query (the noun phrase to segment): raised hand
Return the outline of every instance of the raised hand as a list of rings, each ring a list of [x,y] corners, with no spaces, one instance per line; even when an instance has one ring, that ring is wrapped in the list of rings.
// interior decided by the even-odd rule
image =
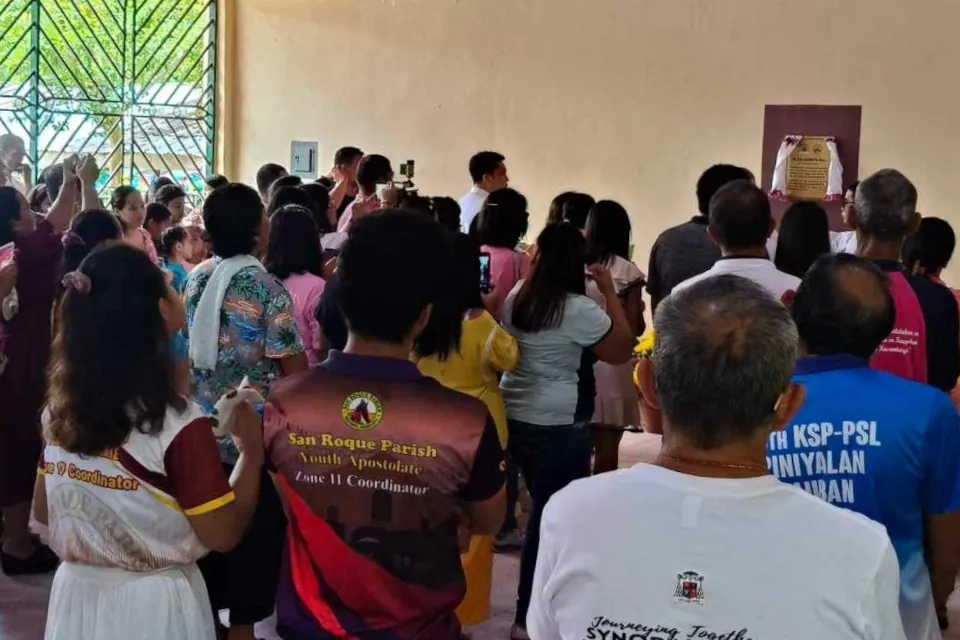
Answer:
[[[85,156],[80,164],[78,171],[78,174],[82,182],[86,184],[91,184],[95,182],[99,176],[100,172],[100,169],[97,164],[96,158],[91,154]]]

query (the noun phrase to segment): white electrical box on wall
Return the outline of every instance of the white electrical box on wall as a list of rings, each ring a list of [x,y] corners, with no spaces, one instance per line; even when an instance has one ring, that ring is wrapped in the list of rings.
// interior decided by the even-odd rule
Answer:
[[[315,180],[318,176],[317,162],[318,160],[318,143],[306,141],[292,141],[291,146],[290,175],[295,175],[305,180]]]

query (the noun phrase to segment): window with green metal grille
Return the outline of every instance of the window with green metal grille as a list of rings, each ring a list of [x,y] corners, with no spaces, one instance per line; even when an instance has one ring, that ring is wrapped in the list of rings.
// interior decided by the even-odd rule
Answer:
[[[145,191],[156,176],[166,175],[185,188],[193,201],[202,198],[205,178],[215,165],[217,36],[217,0],[0,0],[0,133],[11,132],[24,138],[34,174],[72,153],[95,155],[102,169],[98,185],[100,192],[125,183]]]

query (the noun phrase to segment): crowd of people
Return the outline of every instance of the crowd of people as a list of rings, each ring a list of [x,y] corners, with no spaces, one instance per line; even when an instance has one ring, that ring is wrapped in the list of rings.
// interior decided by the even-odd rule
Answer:
[[[658,236],[645,275],[634,261],[630,214],[620,203],[569,190],[553,199],[543,229],[531,234],[528,200],[510,185],[504,155],[486,150],[467,164],[472,186],[462,199],[428,198],[396,188],[390,159],[347,146],[336,153],[330,174],[307,183],[273,163],[259,169],[254,187],[213,175],[201,207],[192,211],[183,188],[159,177],[146,194],[122,184],[100,199],[95,158],[70,156],[33,179],[20,138],[0,135],[0,494],[4,528],[0,567],[8,575],[54,572],[46,639],[254,639],[254,625],[276,613],[278,635],[291,640],[330,638],[455,640],[489,617],[495,552],[522,551],[512,640],[841,638],[932,640],[940,637],[960,563],[960,295],[940,280],[956,245],[949,223],[917,214],[917,189],[897,170],[881,170],[846,190],[840,233],[818,203],[795,202],[777,224],[767,195],[746,168],[720,164],[707,169],[696,184],[698,215]],[[616,472],[623,432],[640,429],[663,436],[656,461]],[[646,328],[644,292],[650,295],[653,329]],[[531,497],[528,514],[517,507],[524,491]]]

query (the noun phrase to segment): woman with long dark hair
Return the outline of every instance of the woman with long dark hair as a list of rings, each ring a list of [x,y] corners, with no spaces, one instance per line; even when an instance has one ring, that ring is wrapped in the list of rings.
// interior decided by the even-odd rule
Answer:
[[[269,241],[264,265],[268,271],[282,281],[292,299],[294,317],[311,367],[320,362],[320,328],[315,314],[325,287],[325,281],[320,275],[322,267],[322,254],[319,236],[312,212],[299,205],[287,205],[275,212],[270,221]]]
[[[142,194],[131,186],[123,185],[114,189],[111,195],[110,205],[121,224],[125,240],[130,244],[146,252],[154,262],[158,264],[159,260],[154,243],[150,235],[143,227],[146,220],[146,206]]]
[[[112,640],[129,637],[132,628],[138,637],[158,639],[213,637],[214,623],[204,583],[195,562],[210,549],[226,551],[238,544],[256,504],[263,453],[260,417],[246,404],[228,426],[243,450],[230,485],[218,462],[219,457],[210,422],[199,407],[177,393],[173,363],[168,348],[170,336],[182,326],[184,311],[179,297],[147,255],[123,243],[94,250],[75,271],[65,274],[50,370],[50,390],[43,420],[45,445],[36,487],[34,512],[38,521],[49,525],[50,545],[63,562],[53,583],[45,637],[49,640],[83,637]]]
[[[633,336],[641,336],[645,328],[642,292],[646,277],[630,259],[631,224],[627,211],[617,202],[605,200],[596,203],[591,209],[586,224],[587,257],[590,263],[602,265],[610,271],[619,301],[627,315]],[[616,365],[600,361],[594,365],[596,397],[593,419],[595,452],[594,473],[616,470],[618,464],[618,449],[624,428],[640,425],[640,415],[632,377],[632,363]]]
[[[172,219],[172,225],[179,225],[186,213],[186,193],[183,188],[178,185],[168,185],[161,188],[156,192],[154,201],[158,204],[162,205],[170,211]]]
[[[498,375],[515,368],[518,358],[517,342],[487,310],[488,301],[492,305],[495,292],[485,295],[481,292],[479,278],[479,248],[473,239],[458,232],[454,239],[454,261],[448,295],[456,300],[455,315],[462,319],[458,343],[448,352],[417,359],[422,374],[432,377],[447,387],[479,399],[484,402],[497,428],[501,446],[507,446],[507,421],[501,392],[497,381]],[[468,590],[456,613],[462,625],[480,624],[490,618],[490,601],[493,571],[494,536],[471,536],[469,549],[461,556]]]
[[[800,202],[789,206],[780,223],[774,261],[776,267],[779,271],[790,274],[802,279],[812,264],[822,255],[831,253],[831,239],[827,214],[821,206],[813,202]]]
[[[600,360],[621,365],[629,360],[635,340],[609,271],[601,265],[587,266],[586,244],[582,232],[572,224],[562,223],[547,226],[537,239],[537,258],[530,274],[507,299],[503,316],[504,327],[517,339],[520,349],[520,359],[516,370],[504,374],[501,384],[508,420],[510,453],[518,463],[534,501],[522,554],[516,617],[512,637],[519,639],[527,636],[524,629],[539,544],[539,528],[542,511],[551,496],[572,481],[588,475],[591,444],[589,428],[575,424],[578,372],[583,350],[590,349]],[[595,281],[603,297],[606,310],[586,296],[585,272]]]

